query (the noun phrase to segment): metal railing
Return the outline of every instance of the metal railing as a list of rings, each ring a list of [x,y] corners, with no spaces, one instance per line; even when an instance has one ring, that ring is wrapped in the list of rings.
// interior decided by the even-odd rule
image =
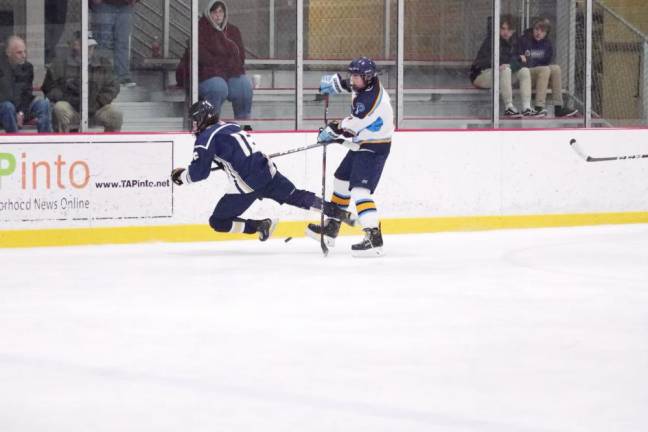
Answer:
[[[644,124],[648,123],[648,37],[637,27],[610,7],[600,0],[594,0],[601,22],[600,35],[595,36],[593,42],[596,47],[595,61],[593,62],[592,71],[594,75],[601,75],[594,80],[596,85],[593,89],[593,99],[599,107],[602,116],[614,123],[620,125],[639,118]],[[632,98],[636,99],[635,103],[631,102]]]

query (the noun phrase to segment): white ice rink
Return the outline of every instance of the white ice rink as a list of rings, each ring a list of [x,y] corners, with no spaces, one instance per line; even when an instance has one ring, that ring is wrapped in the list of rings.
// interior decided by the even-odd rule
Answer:
[[[385,237],[387,255],[380,259],[353,259],[347,249],[356,238],[344,238],[325,260],[312,240],[226,242],[0,250],[0,431],[5,432],[208,432],[457,431],[515,432],[520,431],[619,432],[648,431],[648,225],[458,233]]]

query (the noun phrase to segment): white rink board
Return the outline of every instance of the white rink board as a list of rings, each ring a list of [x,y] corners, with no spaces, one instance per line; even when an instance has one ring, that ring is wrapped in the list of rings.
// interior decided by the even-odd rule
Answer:
[[[547,130],[403,132],[395,133],[391,154],[375,197],[383,218],[422,217],[483,216],[628,212],[648,211],[648,159],[593,163],[587,163],[569,148],[569,140],[575,138],[589,155],[602,156],[648,153],[648,130],[638,129]],[[167,180],[172,166],[185,166],[191,161],[193,138],[190,134],[102,134],[65,136],[49,135],[0,136],[0,154],[13,153],[19,166],[21,149],[40,149],[30,160],[49,160],[54,173],[57,154],[70,151],[69,160],[91,161],[91,187],[96,181],[134,179],[161,182]],[[163,188],[120,188],[111,191],[87,190],[81,198],[92,197],[92,208],[80,215],[40,218],[22,214],[18,217],[6,217],[6,211],[0,211],[4,229],[20,229],[187,224],[205,224],[220,196],[229,189],[224,173],[216,173],[204,182],[181,187]],[[275,159],[278,169],[299,187],[321,193],[321,149],[316,149]],[[316,133],[262,133],[253,133],[260,150],[268,154],[314,143]],[[278,215],[284,220],[304,220],[310,216],[304,211],[265,200],[256,203],[248,212],[247,216]],[[21,189],[20,174],[0,175],[0,203],[8,200],[33,199],[34,191]],[[333,145],[328,150],[327,191],[332,189],[332,174],[345,152],[341,146]],[[61,192],[52,187],[37,192],[42,200],[61,200]],[[0,163],[0,173],[7,170],[7,161]],[[43,144],[27,146],[37,141]]]

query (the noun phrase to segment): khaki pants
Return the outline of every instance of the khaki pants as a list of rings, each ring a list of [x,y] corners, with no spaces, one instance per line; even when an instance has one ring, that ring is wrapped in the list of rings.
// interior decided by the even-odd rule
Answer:
[[[519,82],[522,105],[523,108],[529,108],[531,103],[531,76],[528,68],[522,68],[514,74],[513,74],[509,65],[505,65],[505,67],[500,68],[500,92],[503,102],[507,107],[513,105],[513,98],[512,85],[514,80]],[[487,89],[491,88],[492,82],[492,69],[486,69],[481,71],[480,75],[473,81],[473,85],[478,88]]]
[[[59,132],[69,132],[71,127],[75,127],[79,125],[80,121],[80,115],[67,101],[59,101],[54,105],[53,112],[53,130]],[[111,104],[107,104],[94,113],[94,121],[98,124],[104,127],[104,132],[117,132],[121,130],[123,119],[122,113]]]
[[[562,88],[561,69],[559,65],[550,65],[535,67],[530,69],[531,77],[532,81],[535,85],[536,92],[535,105],[544,108],[546,104],[546,100],[547,90],[549,86],[549,82],[551,82],[552,96],[554,105],[559,106],[563,106]]]

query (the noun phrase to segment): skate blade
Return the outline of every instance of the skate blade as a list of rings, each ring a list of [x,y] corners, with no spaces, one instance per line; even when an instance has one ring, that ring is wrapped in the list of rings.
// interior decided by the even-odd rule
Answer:
[[[306,236],[318,242],[320,242],[320,234],[314,232],[307,228],[306,228],[305,232]],[[335,246],[335,238],[330,237],[325,235],[324,238],[324,242],[326,246],[330,248]]]
[[[362,258],[372,258],[379,257],[384,255],[382,247],[377,247],[373,248],[364,250],[352,250],[351,254],[352,254],[353,257]]]

